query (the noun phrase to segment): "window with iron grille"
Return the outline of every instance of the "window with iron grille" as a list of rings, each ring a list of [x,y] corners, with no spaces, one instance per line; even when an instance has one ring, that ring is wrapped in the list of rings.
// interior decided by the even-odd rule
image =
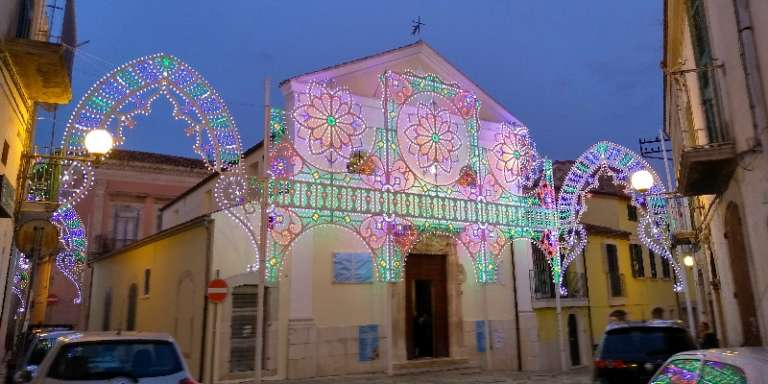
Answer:
[[[606,244],[606,251],[609,285],[612,297],[619,297],[623,296],[623,292],[621,278],[619,271],[619,263],[616,244]]]
[[[243,285],[235,287],[232,291],[231,341],[230,346],[230,372],[249,372],[254,370],[256,338],[256,329],[258,296],[257,285]]]
[[[629,247],[630,254],[632,266],[632,274],[634,278],[641,278],[645,277],[644,264],[643,257],[642,246],[638,244],[630,244]]]
[[[536,246],[532,246],[533,266],[534,294],[536,298],[555,298],[555,288],[546,254]]]

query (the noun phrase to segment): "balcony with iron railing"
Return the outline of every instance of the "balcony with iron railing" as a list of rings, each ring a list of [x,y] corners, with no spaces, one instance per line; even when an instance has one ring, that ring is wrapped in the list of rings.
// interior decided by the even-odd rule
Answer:
[[[667,128],[672,140],[673,152],[678,168],[678,192],[686,196],[713,194],[721,192],[725,189],[736,166],[736,151],[731,130],[723,116],[719,85],[719,80],[722,75],[722,65],[714,65],[695,69],[675,71],[668,74],[667,81],[668,100],[667,105]]]
[[[531,297],[534,308],[550,307],[555,305],[556,292],[556,288],[549,269],[529,269],[529,276]],[[587,300],[588,294],[585,274],[580,272],[568,271],[564,277],[564,285],[567,292],[561,295],[562,304],[566,306],[582,306],[587,305]]]
[[[2,40],[3,52],[0,58],[5,64],[10,66],[20,81],[26,95],[31,101],[54,104],[67,104],[72,98],[71,77],[76,41],[75,10],[74,0],[17,0],[19,17],[15,36]]]

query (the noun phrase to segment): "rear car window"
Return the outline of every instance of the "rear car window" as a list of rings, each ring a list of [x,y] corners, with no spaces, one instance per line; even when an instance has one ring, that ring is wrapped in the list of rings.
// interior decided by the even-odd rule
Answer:
[[[705,361],[705,362],[701,370],[701,379],[700,383],[709,384],[721,384],[725,383],[732,384],[747,384],[747,379],[745,373],[741,368],[730,364],[713,361]]]
[[[603,341],[601,353],[602,358],[630,360],[637,359],[643,360],[657,358],[665,359],[667,357],[679,352],[696,349],[696,345],[685,329],[673,327],[627,327],[613,329],[607,332]]]
[[[165,341],[156,341],[136,340],[124,341],[100,341],[73,343],[63,346],[57,355],[48,373],[49,377],[60,380],[104,380],[117,377],[140,378],[166,376],[181,372],[183,368],[176,349],[172,343]]]
[[[701,366],[701,361],[698,359],[675,359],[666,364],[650,382],[652,384],[666,384],[689,383],[696,383],[699,377],[699,369]],[[717,383],[721,384],[724,382],[719,382]]]
[[[48,352],[56,342],[56,338],[39,338],[33,346],[28,362],[29,365],[39,365],[42,361]]]

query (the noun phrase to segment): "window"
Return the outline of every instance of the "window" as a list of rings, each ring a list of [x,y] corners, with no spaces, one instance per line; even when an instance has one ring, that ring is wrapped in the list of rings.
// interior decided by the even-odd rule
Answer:
[[[661,258],[660,256],[660,261],[662,273],[662,277],[665,278],[671,278],[671,271],[669,259],[668,261],[667,258],[662,256]]]
[[[184,368],[176,348],[171,342],[152,340],[106,340],[70,343],[62,346],[51,365],[47,376],[62,381],[93,382],[111,382],[118,377],[125,377],[134,382],[145,382],[144,378],[155,378],[147,381],[156,382],[168,382],[172,380],[168,376],[183,372]]]
[[[671,383],[693,383],[697,382],[699,375],[699,369],[701,366],[701,361],[697,359],[692,359],[676,359],[671,361],[663,367],[655,377],[651,381],[652,384]]]
[[[626,311],[622,310],[613,310],[609,316],[609,318],[614,319],[614,321],[626,321],[627,319],[627,315]]]
[[[127,317],[126,320],[126,331],[134,331],[136,326],[136,317],[137,307],[138,289],[137,284],[130,284],[128,295]]]
[[[704,115],[706,123],[706,128],[710,143],[725,141],[727,138],[719,126],[719,109],[715,73],[713,70],[705,68],[711,67],[714,63],[707,30],[708,26],[703,0],[688,0],[688,4],[689,26],[696,67],[703,69],[697,72],[698,83],[701,99],[701,105]]]
[[[611,297],[623,297],[623,284],[619,270],[619,263],[616,244],[606,244],[606,258],[608,274],[609,286]]]
[[[705,361],[700,373],[702,384],[718,384],[722,383],[745,384],[747,383],[745,372],[740,367],[725,363],[713,361]]]
[[[655,319],[659,320],[664,318],[664,311],[662,308],[658,307],[657,307],[652,310],[652,318]]]
[[[6,141],[8,140],[4,140],[1,159],[3,165],[7,165],[7,161],[9,156],[10,147],[8,142]]]
[[[637,222],[638,220],[638,214],[637,207],[630,203],[631,204],[627,204],[627,216],[629,221],[632,221]]]
[[[629,247],[630,254],[632,266],[632,273],[634,278],[641,278],[645,277],[644,265],[643,258],[642,246],[638,244],[630,244]]]
[[[117,205],[114,209],[113,231],[114,249],[119,249],[133,242],[138,239],[138,235],[140,215],[140,211],[138,207],[136,207],[125,205]]]
[[[151,270],[149,269],[145,269],[144,274],[144,278],[143,295],[146,296],[150,294],[150,286]]]
[[[112,299],[112,294],[111,289],[108,289],[105,294],[104,301],[102,320],[102,331],[108,331],[110,330]]]
[[[649,259],[650,277],[656,279],[654,278],[658,278],[656,263],[656,255],[653,251],[649,249]]]

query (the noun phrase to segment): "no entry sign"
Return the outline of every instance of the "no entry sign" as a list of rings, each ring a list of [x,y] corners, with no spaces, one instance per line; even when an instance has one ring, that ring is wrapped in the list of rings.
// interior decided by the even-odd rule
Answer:
[[[209,300],[214,303],[220,303],[224,301],[227,295],[228,291],[228,286],[225,280],[219,279],[215,279],[209,282],[207,290],[207,296]]]

